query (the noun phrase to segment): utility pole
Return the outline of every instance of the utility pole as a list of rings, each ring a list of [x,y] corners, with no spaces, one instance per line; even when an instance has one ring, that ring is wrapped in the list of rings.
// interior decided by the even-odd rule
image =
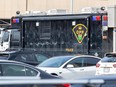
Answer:
[[[26,11],[28,11],[28,0],[26,0]]]
[[[73,14],[73,0],[70,0],[70,13]]]

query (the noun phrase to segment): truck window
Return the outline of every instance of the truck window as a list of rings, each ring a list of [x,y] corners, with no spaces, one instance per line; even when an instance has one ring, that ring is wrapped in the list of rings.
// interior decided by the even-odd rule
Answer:
[[[16,47],[20,46],[20,32],[17,28],[16,30],[12,30],[11,33],[11,44],[10,42],[11,47]]]
[[[12,41],[20,41],[20,32],[18,31],[13,31],[12,34]]]
[[[8,42],[9,40],[9,32],[7,31],[5,31],[3,35],[3,42]]]

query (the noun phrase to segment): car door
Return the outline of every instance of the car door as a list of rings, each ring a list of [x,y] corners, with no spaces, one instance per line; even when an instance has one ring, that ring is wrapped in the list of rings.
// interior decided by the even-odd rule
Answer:
[[[88,76],[92,76],[95,75],[96,69],[96,65],[97,63],[100,59],[92,57],[86,57],[85,56],[83,65],[84,73],[85,74]]]
[[[32,69],[29,67],[21,65],[17,64],[19,65],[15,64],[9,64],[11,63],[7,64],[1,64],[2,74],[4,76],[37,76],[38,74],[38,72],[36,70]]]
[[[95,75],[95,67],[96,63],[100,60],[99,59],[91,58],[87,57],[89,58],[83,57],[78,57],[74,59],[69,62],[63,67],[61,75],[62,76],[65,78],[69,78],[67,79],[71,78],[73,79],[76,78],[80,78],[90,76]]]
[[[5,76],[26,76],[25,72],[25,68],[26,67],[17,65],[11,64],[1,64],[2,70],[2,75]]]
[[[16,76],[17,78],[17,76],[21,77],[28,76],[37,76],[38,72],[36,70],[32,69],[31,68],[26,66],[26,67],[22,65],[17,64],[5,63],[4,64],[0,64],[0,70],[2,70],[2,74],[1,72],[2,76],[8,76],[12,77]],[[19,85],[15,84],[11,85],[13,84],[10,85],[5,85],[5,83],[3,87],[32,87],[35,85],[25,84],[27,85],[23,84],[17,84]],[[40,87],[39,85],[38,87]],[[39,76],[38,75],[38,77],[39,77]]]
[[[79,76],[79,78],[83,76],[84,76],[83,73],[84,70],[83,69],[82,65],[84,58],[76,58],[72,60],[67,63],[62,69],[61,76],[62,76],[67,79],[71,79],[78,78]]]

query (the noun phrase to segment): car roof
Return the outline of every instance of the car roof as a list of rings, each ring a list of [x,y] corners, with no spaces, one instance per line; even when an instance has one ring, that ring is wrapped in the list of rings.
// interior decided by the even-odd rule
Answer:
[[[0,60],[0,63],[9,63],[14,64],[18,64],[30,67],[35,69],[38,70],[37,68],[36,68],[32,65],[25,63],[17,61],[11,60]]]
[[[6,54],[19,53],[27,53],[32,52],[30,53],[35,52],[40,52],[38,51],[26,50],[10,50],[6,51],[1,51],[0,54]]]
[[[47,54],[47,53],[43,51],[33,50],[22,50],[18,49],[20,50],[12,50],[0,51],[0,54],[6,54],[19,53],[42,53],[40,54],[44,53],[42,54]]]
[[[7,54],[16,53],[18,51],[1,51],[0,54]]]
[[[17,61],[11,60],[0,60],[0,63],[7,63],[18,64],[27,66],[31,67],[35,67],[29,64]]]
[[[54,58],[58,57],[56,58],[61,57],[63,58],[64,56],[64,58],[69,57],[73,58],[78,57],[92,57],[96,58],[101,59],[100,57],[89,55],[83,55],[79,54],[76,54],[72,55],[65,55],[59,56],[55,56],[51,57]]]
[[[25,63],[16,61],[10,60],[0,60],[0,63],[13,63],[17,64],[15,63],[20,64],[18,63],[28,65],[30,66],[30,65]]]

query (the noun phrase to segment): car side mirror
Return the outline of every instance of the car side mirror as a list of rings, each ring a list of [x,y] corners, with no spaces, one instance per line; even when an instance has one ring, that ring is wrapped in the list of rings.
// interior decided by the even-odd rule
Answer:
[[[73,64],[69,64],[68,63],[67,68],[73,68],[75,66]]]

